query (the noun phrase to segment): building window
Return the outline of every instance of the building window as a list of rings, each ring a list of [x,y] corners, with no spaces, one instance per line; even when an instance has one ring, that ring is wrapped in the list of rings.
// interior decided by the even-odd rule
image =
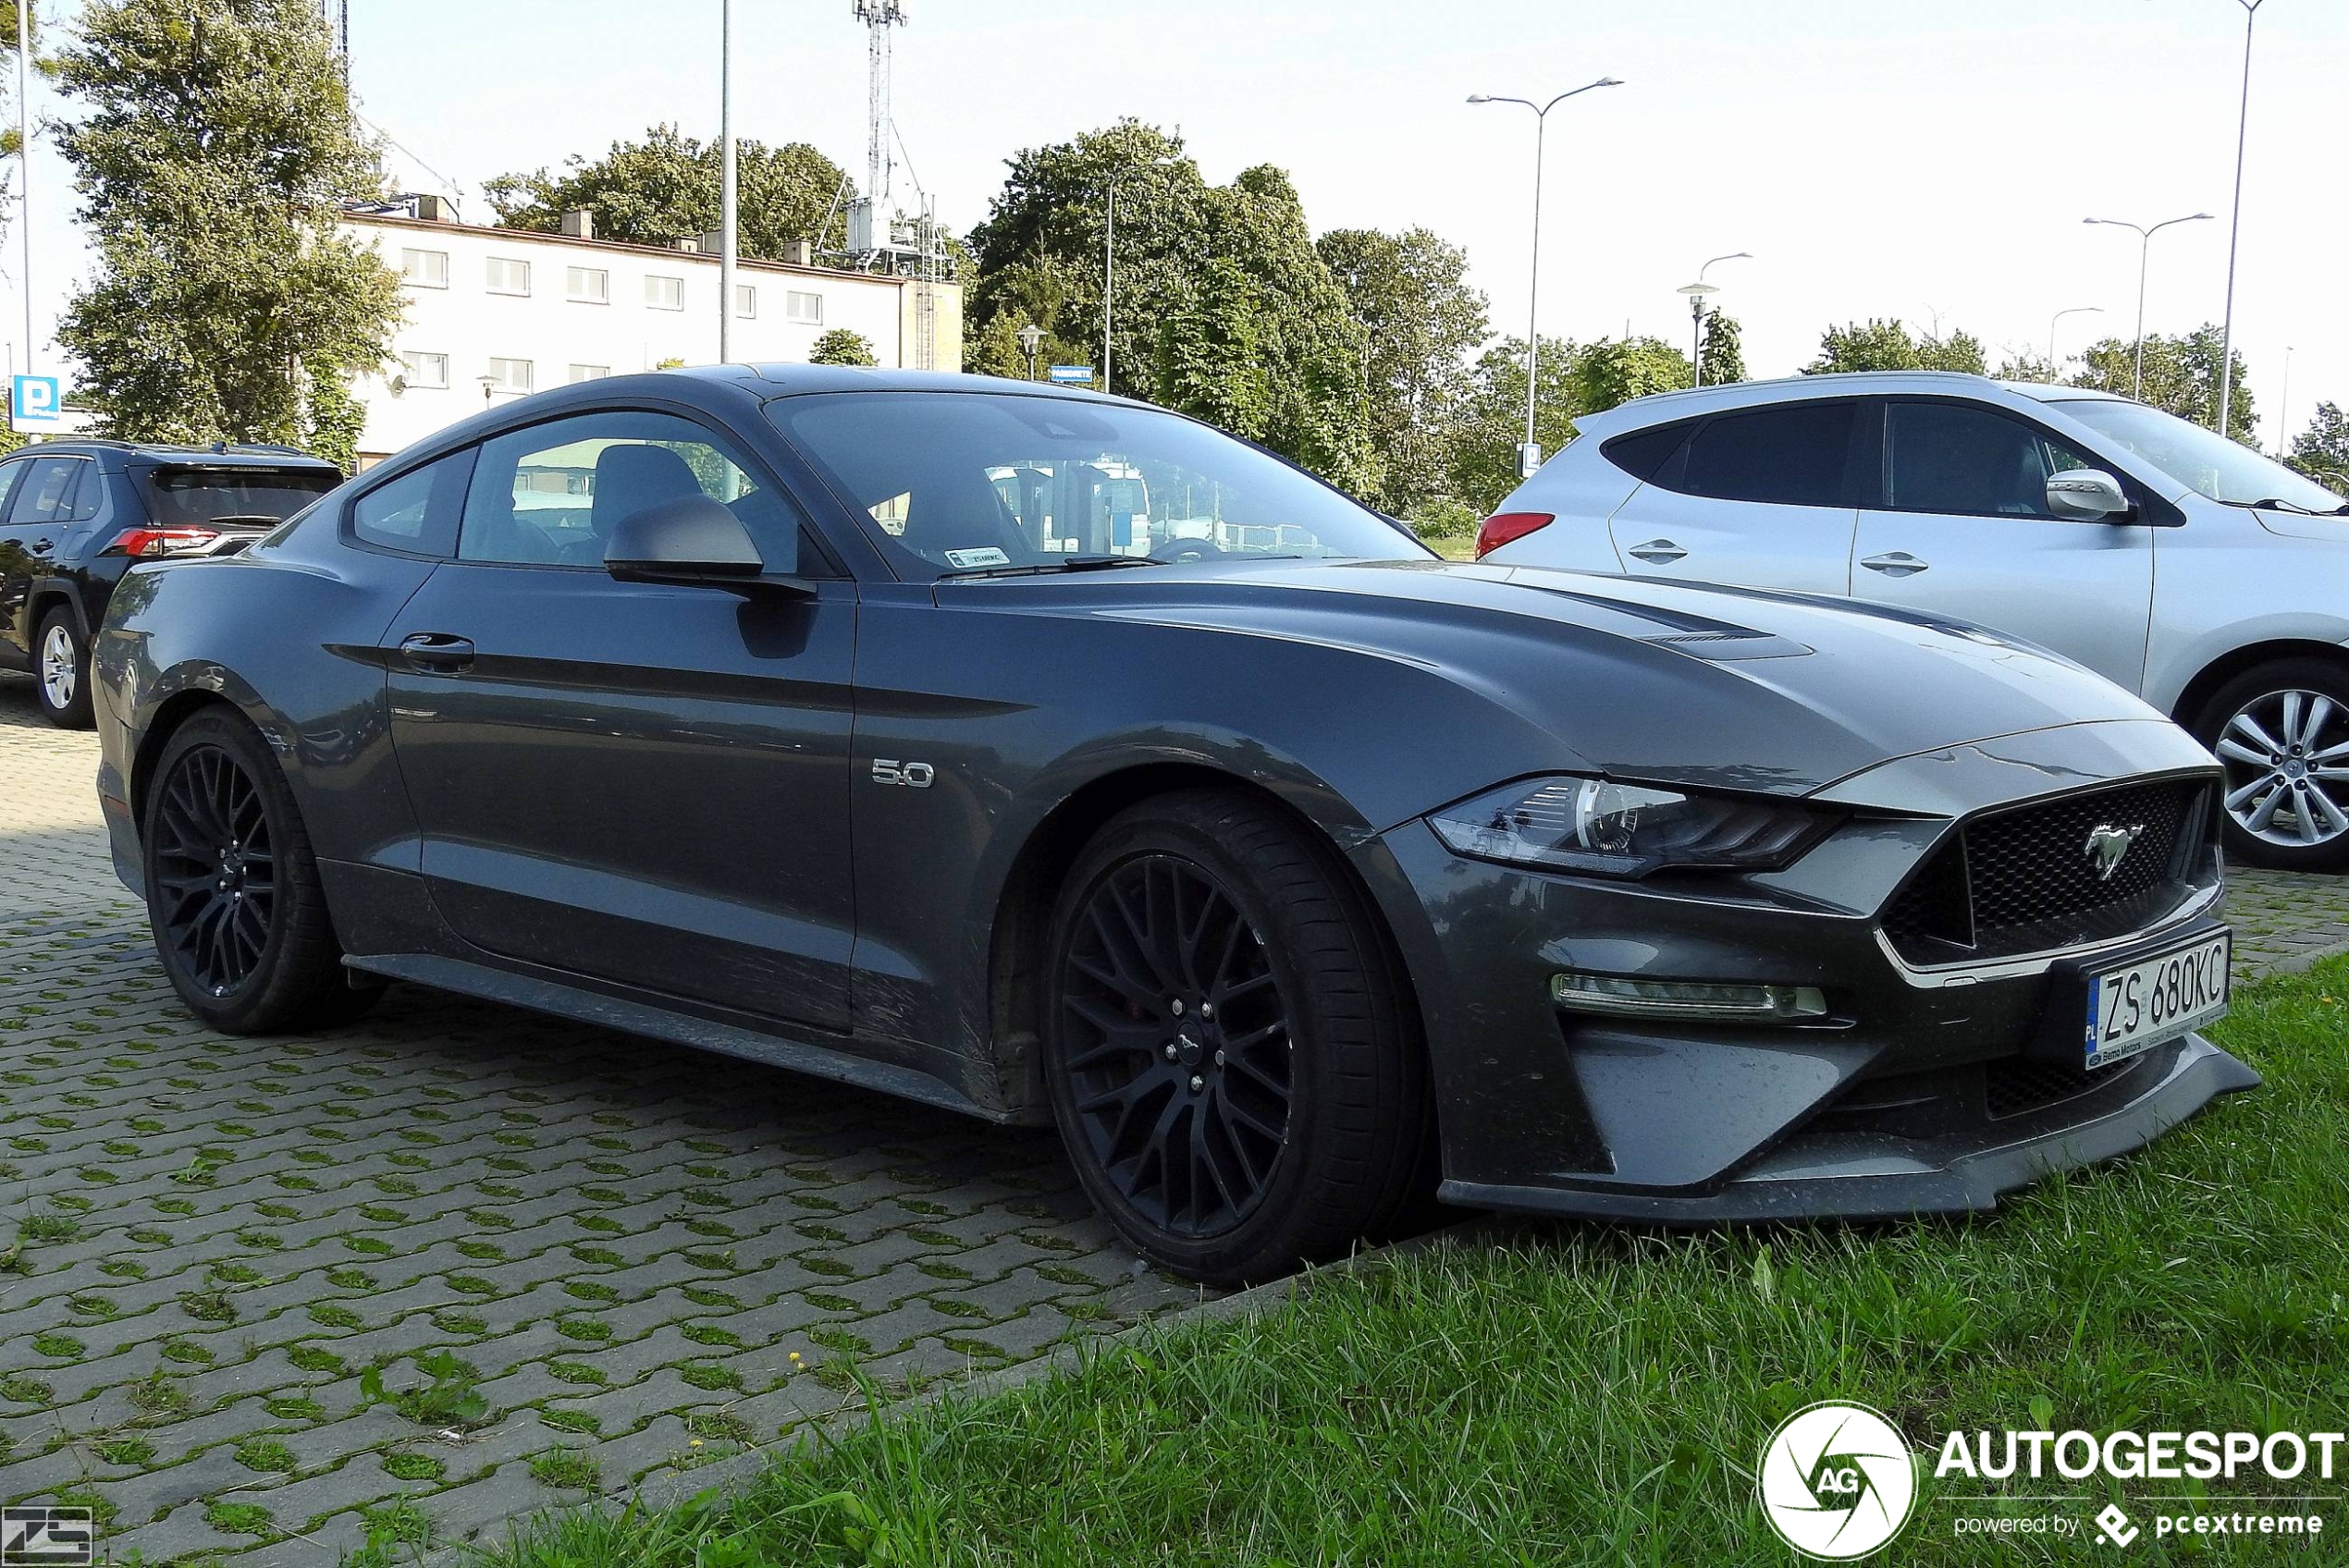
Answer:
[[[648,308],[671,311],[683,310],[682,277],[647,276],[645,280],[645,303]]]
[[[403,351],[400,356],[404,368],[404,381],[407,388],[446,388],[449,385],[449,356],[444,353]]]
[[[735,288],[734,313],[738,318],[756,318],[757,312],[757,292],[755,287],[738,284]]]
[[[531,263],[526,261],[492,257],[487,260],[487,290],[493,293],[514,295],[528,295],[531,291]]]
[[[492,357],[489,361],[490,383],[494,390],[523,394],[531,392],[534,385],[533,363],[530,360],[498,358]]]
[[[787,291],[786,296],[786,318],[793,323],[820,325],[823,320],[823,297],[817,292]]]
[[[612,373],[609,365],[572,363],[569,365],[569,382],[574,384],[608,377]]]
[[[601,303],[609,303],[609,272],[604,269],[573,266],[566,269],[567,297],[572,301]]]
[[[403,283],[418,287],[446,288],[449,283],[449,254],[443,251],[404,248],[401,252],[401,275]]]

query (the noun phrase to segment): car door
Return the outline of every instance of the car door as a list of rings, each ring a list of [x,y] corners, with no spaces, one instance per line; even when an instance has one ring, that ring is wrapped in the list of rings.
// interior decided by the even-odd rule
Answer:
[[[848,836],[848,753],[856,608],[855,587],[815,557],[795,506],[731,437],[678,412],[634,409],[596,411],[528,425],[491,438],[477,447],[453,559],[442,563],[395,619],[386,635],[393,741],[419,822],[422,868],[437,910],[462,939],[498,956],[750,1013],[838,1030],[848,1026],[853,912]],[[750,531],[770,571],[813,573],[811,596],[615,582],[601,567],[601,545],[621,516],[697,490],[727,503]]]
[[[28,663],[37,629],[26,621],[32,582],[48,573],[66,518],[70,512],[74,488],[88,460],[78,456],[28,458],[7,466],[18,472],[0,520],[0,649],[14,665]]]
[[[2142,521],[2058,518],[2046,501],[2046,478],[2066,468],[2104,467],[2027,419],[1976,401],[1906,398],[1885,400],[1879,477],[1853,536],[1853,595],[1971,620],[2054,650],[2136,692],[2144,674],[2153,582],[2152,529]]]
[[[1839,594],[1848,592],[1851,547],[1858,498],[1853,463],[1858,398],[1809,398],[1718,413],[1685,425],[1686,438],[1666,455],[1640,454],[1657,466],[1609,521],[1611,538],[1630,572],[1750,586]]]

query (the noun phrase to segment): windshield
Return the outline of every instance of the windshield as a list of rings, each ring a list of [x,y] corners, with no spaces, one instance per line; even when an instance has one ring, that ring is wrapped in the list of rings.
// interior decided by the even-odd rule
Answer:
[[[901,576],[919,580],[960,573],[1048,570],[1109,564],[1167,564],[1224,557],[1424,558],[1427,551],[1385,520],[1280,460],[1190,421],[1168,413],[1066,398],[978,393],[850,392],[785,397],[768,405],[770,418],[857,512]]]
[[[2177,482],[2213,500],[2240,505],[2279,500],[2291,507],[2318,513],[2341,510],[2343,498],[2251,448],[2165,412],[2139,403],[2100,399],[2065,399],[2053,402],[2055,409],[2108,436]]]
[[[143,477],[150,510],[156,525],[164,527],[204,526],[229,520],[255,525],[275,524],[340,484],[340,473],[325,470],[251,469],[159,469],[150,470]]]

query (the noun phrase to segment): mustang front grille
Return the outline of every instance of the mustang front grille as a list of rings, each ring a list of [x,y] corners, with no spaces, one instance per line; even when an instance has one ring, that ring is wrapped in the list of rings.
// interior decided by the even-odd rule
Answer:
[[[1899,894],[1884,914],[1885,932],[1900,956],[1919,964],[2007,957],[2124,936],[2159,915],[2179,900],[2208,859],[2212,790],[2201,779],[2137,783],[2078,794],[1977,817],[1943,843]]]

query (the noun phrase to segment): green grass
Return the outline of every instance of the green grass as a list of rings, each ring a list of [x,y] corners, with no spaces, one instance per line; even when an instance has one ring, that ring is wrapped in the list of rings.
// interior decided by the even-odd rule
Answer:
[[[2349,962],[2246,989],[2220,1037],[2269,1076],[2265,1090],[2222,1103],[2143,1156],[2038,1186],[1977,1220],[1680,1235],[1602,1227],[1535,1226],[1388,1257],[1357,1272],[1311,1280],[1290,1304],[1248,1322],[1178,1325],[1091,1353],[1078,1368],[988,1399],[943,1399],[795,1449],[737,1493],[657,1513],[580,1511],[542,1515],[488,1552],[495,1568],[686,1568],[698,1562],[1788,1563],[1752,1501],[1752,1464],[1777,1420],[1813,1400],[1851,1397],[1888,1412],[1916,1443],[1967,1427],[2338,1429],[2349,1382]],[[1917,1515],[1890,1552],[1900,1563],[1968,1563],[1993,1550],[2023,1562],[2105,1562],[2114,1550],[2090,1541],[1957,1539],[1954,1503],[1980,1491],[1927,1480]],[[2273,1541],[2157,1539],[2147,1528],[2131,1561],[2270,1561]],[[2079,1501],[2020,1506],[2085,1518],[2104,1501],[2086,1483],[2023,1486]]]

